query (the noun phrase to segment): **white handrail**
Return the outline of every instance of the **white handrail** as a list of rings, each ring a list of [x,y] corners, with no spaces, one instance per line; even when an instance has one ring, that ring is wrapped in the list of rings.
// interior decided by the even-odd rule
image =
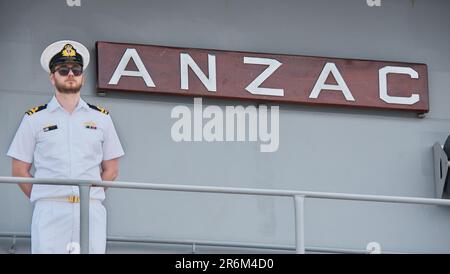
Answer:
[[[88,253],[89,249],[89,226],[88,222],[89,210],[89,190],[91,186],[98,186],[116,188],[143,189],[150,190],[172,191],[195,192],[217,193],[249,195],[276,196],[285,196],[293,198],[296,212],[295,216],[296,232],[296,249],[297,253],[304,253],[304,198],[315,198],[344,200],[400,203],[450,206],[450,200],[446,200],[431,198],[392,196],[372,195],[368,195],[341,193],[317,192],[305,191],[244,188],[223,187],[201,186],[183,185],[155,184],[149,183],[98,181],[66,179],[43,179],[16,177],[0,177],[0,183],[9,184],[25,183],[36,184],[61,185],[74,185],[80,187],[80,241],[82,253]]]
[[[97,186],[117,188],[142,189],[168,191],[199,192],[234,194],[259,195],[266,196],[285,196],[292,197],[296,195],[304,196],[310,198],[334,199],[341,200],[366,201],[396,203],[419,204],[450,206],[450,200],[431,198],[396,196],[355,194],[341,193],[319,192],[306,191],[288,190],[264,189],[224,187],[204,186],[182,185],[164,184],[142,183],[133,182],[111,181],[73,180],[75,179],[43,179],[16,177],[4,177],[0,176],[0,183],[12,184],[23,183],[57,185],[64,185]]]

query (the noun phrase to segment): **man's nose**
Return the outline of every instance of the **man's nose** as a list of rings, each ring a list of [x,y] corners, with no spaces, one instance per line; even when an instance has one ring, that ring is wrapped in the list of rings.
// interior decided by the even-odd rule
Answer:
[[[69,77],[74,77],[74,74],[71,67],[69,70],[68,78]]]

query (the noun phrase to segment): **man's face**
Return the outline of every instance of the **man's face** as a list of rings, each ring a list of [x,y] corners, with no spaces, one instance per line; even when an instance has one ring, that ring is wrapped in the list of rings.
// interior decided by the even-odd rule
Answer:
[[[65,64],[58,65],[54,68],[53,73],[50,74],[50,79],[52,83],[59,92],[67,94],[73,94],[79,92],[84,82],[84,78],[82,73],[76,76],[78,70],[78,72],[82,71],[82,67],[78,64],[74,63],[63,63]]]

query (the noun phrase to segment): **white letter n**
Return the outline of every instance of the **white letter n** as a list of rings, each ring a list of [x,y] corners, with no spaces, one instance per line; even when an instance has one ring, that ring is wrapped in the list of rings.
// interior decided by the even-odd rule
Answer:
[[[208,64],[209,78],[204,74],[189,54],[181,53],[180,56],[180,62],[181,84],[181,89],[188,90],[189,86],[188,67],[190,67],[200,80],[207,89],[207,90],[212,92],[216,92],[217,88],[216,87],[216,69],[215,56],[208,54]]]

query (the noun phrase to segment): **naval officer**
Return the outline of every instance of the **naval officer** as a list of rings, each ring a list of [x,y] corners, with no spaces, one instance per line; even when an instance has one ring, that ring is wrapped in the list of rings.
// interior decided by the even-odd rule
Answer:
[[[80,96],[80,90],[85,80],[84,72],[88,66],[90,57],[87,48],[79,42],[68,40],[62,40],[51,44],[41,54],[41,65],[49,74],[50,81],[56,91],[53,98],[46,104],[32,108],[26,112],[7,153],[12,159],[12,176],[23,177],[112,181],[117,177],[119,168],[119,159],[124,153],[110,115],[106,109],[86,103]],[[32,253],[69,253],[78,250],[80,238],[80,215],[79,190],[77,186],[37,185],[19,184],[21,189],[34,205],[31,231],[32,243]],[[90,253],[105,253],[106,241],[106,211],[102,203],[105,198],[105,190],[101,187],[91,187],[89,226]],[[35,168],[34,174],[29,173],[33,163]]]

